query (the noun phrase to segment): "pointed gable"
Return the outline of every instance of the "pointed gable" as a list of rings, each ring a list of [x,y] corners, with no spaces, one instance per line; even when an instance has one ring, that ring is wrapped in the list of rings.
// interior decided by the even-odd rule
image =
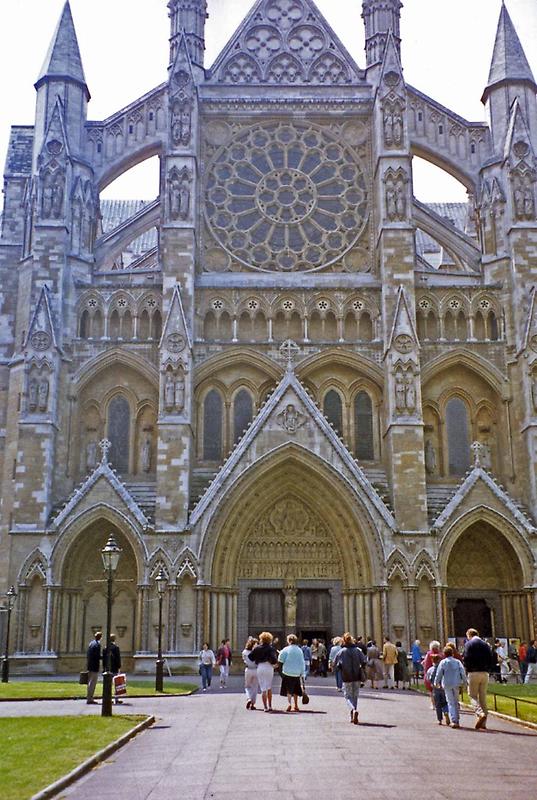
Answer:
[[[531,138],[524,114],[517,96],[512,106],[509,124],[506,139],[504,153],[504,157],[506,161],[510,158],[513,164],[517,164],[519,161],[531,159],[533,161],[535,157]]]
[[[460,516],[464,513],[482,505],[486,505],[502,513],[506,512],[528,533],[533,534],[537,533],[537,528],[510,496],[505,489],[498,484],[490,474],[477,463],[463,480],[443,510],[432,525],[433,530],[440,531],[449,522]]]
[[[51,527],[57,531],[71,515],[78,515],[99,505],[109,507],[126,515],[137,522],[144,531],[150,527],[150,522],[127,488],[107,462],[106,452],[101,461],[80,486],[76,488],[66,503],[52,521]]]
[[[399,286],[396,306],[392,325],[386,349],[386,353],[394,347],[400,353],[406,353],[419,348],[419,341],[412,316],[403,286]]]
[[[290,368],[289,368],[278,386],[269,398],[234,449],[192,512],[189,525],[194,526],[206,511],[216,507],[216,498],[230,489],[245,471],[254,463],[288,445],[293,445],[316,455],[319,459],[338,473],[340,478],[366,508],[370,515],[395,531],[395,521],[392,514],[344,444]]]
[[[160,343],[160,349],[176,354],[182,352],[187,346],[189,350],[192,348],[192,343],[186,320],[180,292],[180,287],[176,285],[173,291],[172,299],[168,313],[166,318]]]
[[[534,77],[517,33],[505,4],[503,3],[497,30],[487,87],[481,101],[486,102],[490,90],[494,85],[506,81],[519,81],[535,83]]]
[[[52,313],[48,286],[44,285],[41,290],[39,298],[31,319],[28,331],[24,345],[24,349],[29,349],[42,353],[55,349],[59,350]]]
[[[217,59],[211,71],[213,80],[219,83],[235,85],[250,84],[299,85],[346,85],[361,79],[362,75],[352,58],[312,0],[259,0]]]
[[[87,88],[78,42],[69,2],[66,2],[56,29],[52,39],[42,68],[36,83],[36,89],[45,79],[56,78],[73,80]]]
[[[65,113],[63,104],[61,98],[57,95],[51,118],[45,134],[43,145],[39,158],[41,166],[46,163],[50,163],[53,168],[70,156],[69,142],[65,125]]]

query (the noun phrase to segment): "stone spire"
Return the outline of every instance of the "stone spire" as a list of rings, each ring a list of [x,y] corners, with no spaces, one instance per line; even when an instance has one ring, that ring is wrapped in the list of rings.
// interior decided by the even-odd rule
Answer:
[[[391,29],[400,59],[400,11],[403,6],[400,0],[363,0],[363,11],[362,15],[365,25],[366,51],[367,67],[382,61],[386,44],[388,33]]]
[[[45,81],[62,81],[75,82],[85,89],[88,101],[89,94],[84,73],[78,42],[74,25],[69,0],[65,4],[59,21],[48,50],[46,57],[35,86],[37,90]]]
[[[181,35],[184,30],[191,60],[193,65],[203,67],[205,46],[205,22],[208,16],[207,9],[207,0],[169,0],[168,7],[171,24],[170,43],[170,63],[174,63]]]
[[[531,84],[537,89],[534,77],[521,43],[506,6],[503,2],[498,25],[488,81],[482,100],[485,104],[493,87],[507,83],[522,83]]]

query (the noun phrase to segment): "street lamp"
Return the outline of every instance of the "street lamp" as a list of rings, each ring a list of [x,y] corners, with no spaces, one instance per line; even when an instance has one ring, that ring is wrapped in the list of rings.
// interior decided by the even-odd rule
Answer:
[[[112,716],[112,688],[113,676],[110,670],[111,642],[112,596],[114,574],[117,568],[122,549],[117,544],[113,535],[110,535],[106,545],[101,551],[102,558],[105,572],[107,576],[107,607],[106,656],[104,665],[103,679],[102,716]]]
[[[155,580],[158,592],[159,608],[158,637],[158,651],[156,665],[156,673],[155,690],[158,692],[163,692],[163,667],[164,663],[162,657],[162,617],[163,601],[167,585],[167,577],[161,566]]]
[[[5,595],[7,603],[6,609],[7,613],[7,619],[5,643],[5,652],[2,664],[2,676],[1,681],[6,684],[9,680],[9,649],[10,627],[11,613],[15,603],[17,596],[14,586],[11,586]]]

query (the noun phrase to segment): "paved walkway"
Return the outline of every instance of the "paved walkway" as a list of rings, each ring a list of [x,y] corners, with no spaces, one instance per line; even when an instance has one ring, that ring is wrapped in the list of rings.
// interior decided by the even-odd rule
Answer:
[[[177,800],[254,800],[311,800],[312,796],[334,797],[345,800],[365,794],[378,800],[409,800],[417,796],[433,800],[487,800],[500,794],[510,800],[525,800],[537,796],[537,732],[490,718],[488,731],[474,731],[472,715],[463,713],[461,731],[438,726],[426,698],[412,692],[362,691],[360,702],[360,727],[350,726],[345,704],[333,687],[332,679],[317,679],[309,688],[313,699],[301,714],[283,714],[284,698],[274,698],[279,713],[246,712],[239,678],[232,678],[230,690],[220,691],[214,684],[211,693],[171,699],[132,699],[120,709],[125,712],[156,713],[157,723],[60,796],[77,800]],[[101,709],[75,701],[38,703],[0,703],[0,716],[47,714],[99,714]]]

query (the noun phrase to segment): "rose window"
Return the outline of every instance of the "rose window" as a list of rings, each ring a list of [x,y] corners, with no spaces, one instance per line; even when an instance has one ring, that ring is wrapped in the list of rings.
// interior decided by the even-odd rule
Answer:
[[[367,190],[361,166],[352,150],[332,137],[329,132],[308,124],[276,122],[256,125],[239,133],[233,142],[220,148],[208,168],[205,195],[207,221],[216,240],[236,260],[256,269],[293,271],[317,269],[333,264],[353,247],[364,228],[367,217]]]

